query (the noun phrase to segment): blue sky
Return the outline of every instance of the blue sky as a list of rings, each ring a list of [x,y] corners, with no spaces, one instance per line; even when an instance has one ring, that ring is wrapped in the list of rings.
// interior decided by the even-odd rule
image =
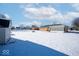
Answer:
[[[30,25],[34,24],[39,26],[49,24],[58,23],[62,23],[70,26],[72,22],[73,19],[77,17],[78,17],[79,13],[79,4],[72,4],[62,3],[64,4],[60,3],[48,3],[50,4],[46,3],[27,3],[25,4],[21,3],[23,4],[19,3],[15,4],[14,2],[14,4],[10,3],[9,4],[7,3],[3,3],[1,4],[0,2],[0,13],[6,14],[9,15],[10,19],[11,17],[12,23],[15,27],[16,26],[21,25],[19,24]]]

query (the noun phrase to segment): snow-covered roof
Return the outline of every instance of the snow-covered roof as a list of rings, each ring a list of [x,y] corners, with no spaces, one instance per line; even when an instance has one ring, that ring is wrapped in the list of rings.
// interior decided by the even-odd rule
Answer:
[[[0,14],[0,19],[10,20],[10,17],[6,14]]]

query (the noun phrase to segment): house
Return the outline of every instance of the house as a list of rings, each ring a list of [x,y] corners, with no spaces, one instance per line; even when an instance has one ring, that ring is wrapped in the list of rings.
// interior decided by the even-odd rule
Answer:
[[[51,24],[53,25],[48,25],[42,26],[38,29],[40,30],[47,31],[64,31],[64,27],[66,27],[62,24]],[[67,29],[66,28],[66,30],[67,30]]]
[[[35,25],[32,25],[32,30],[39,30],[39,27]]]
[[[42,26],[38,29],[44,31],[48,31],[49,27],[48,29],[48,25],[44,26]]]
[[[62,24],[54,24],[49,26],[49,31],[64,31],[64,27],[66,27]]]
[[[62,24],[53,24],[51,25],[45,25],[40,27],[36,27],[34,26],[33,25],[32,30],[36,30],[47,31],[63,31],[68,32],[69,27]]]

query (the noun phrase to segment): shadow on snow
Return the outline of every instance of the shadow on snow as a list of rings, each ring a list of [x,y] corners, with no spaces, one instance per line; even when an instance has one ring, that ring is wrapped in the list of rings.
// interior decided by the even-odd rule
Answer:
[[[3,56],[68,56],[65,54],[55,50],[42,45],[37,44],[29,41],[23,41],[15,38],[11,38],[11,39],[8,43],[4,45],[0,45],[0,55]]]

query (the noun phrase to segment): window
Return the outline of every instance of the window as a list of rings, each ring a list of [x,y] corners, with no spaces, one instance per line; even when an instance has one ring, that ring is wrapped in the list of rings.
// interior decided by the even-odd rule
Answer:
[[[5,28],[9,27],[10,20],[6,20],[0,19],[0,28]]]

